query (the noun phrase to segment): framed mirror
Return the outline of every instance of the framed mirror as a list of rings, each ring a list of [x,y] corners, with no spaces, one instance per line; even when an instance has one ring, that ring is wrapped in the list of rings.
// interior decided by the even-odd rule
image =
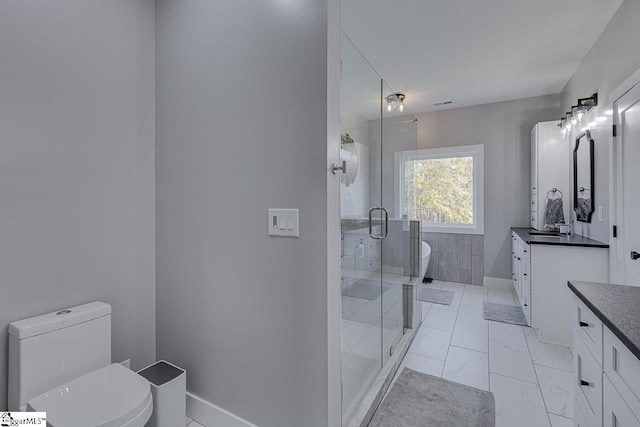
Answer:
[[[577,137],[573,154],[574,166],[574,209],[576,213],[577,221],[584,222],[591,222],[591,218],[594,211],[594,141],[591,136],[590,131],[586,130],[585,132]]]

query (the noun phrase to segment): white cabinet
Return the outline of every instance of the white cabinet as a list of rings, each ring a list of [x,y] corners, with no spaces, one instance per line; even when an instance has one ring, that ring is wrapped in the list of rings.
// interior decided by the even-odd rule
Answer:
[[[573,349],[574,365],[574,426],[585,427],[636,427],[640,425],[640,361],[597,317],[580,299],[574,296],[574,345]]]
[[[559,121],[538,122],[531,131],[531,217],[530,227],[536,229],[544,229],[544,213],[547,201],[547,192],[554,188],[560,190],[564,196],[563,201],[565,220],[569,223],[569,208],[571,157],[571,151],[562,139],[558,125]]]
[[[568,280],[600,281],[605,282],[608,278],[608,250],[604,248],[561,245],[529,244],[512,230],[512,279],[518,300],[529,325],[537,329],[539,339],[544,342],[568,346],[572,346],[572,331],[574,319],[572,309],[572,292],[567,286]]]

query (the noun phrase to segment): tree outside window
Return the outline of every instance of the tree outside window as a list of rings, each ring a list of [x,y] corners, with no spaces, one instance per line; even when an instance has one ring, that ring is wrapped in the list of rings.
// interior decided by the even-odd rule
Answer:
[[[404,167],[404,205],[410,217],[428,223],[455,224],[474,224],[473,199],[474,195],[473,174],[473,156],[464,157],[432,158],[406,160]]]

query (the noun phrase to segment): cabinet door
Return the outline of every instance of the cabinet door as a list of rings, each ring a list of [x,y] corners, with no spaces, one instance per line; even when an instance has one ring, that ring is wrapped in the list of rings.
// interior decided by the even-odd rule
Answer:
[[[573,339],[573,360],[574,396],[583,412],[583,415],[590,426],[597,426],[602,425],[602,370],[582,341],[582,340],[574,330]]]
[[[625,402],[606,375],[603,375],[603,427],[636,427],[640,425],[640,421],[636,418]]]
[[[528,296],[524,288],[525,286],[524,280],[525,276],[525,255],[522,248],[522,244],[520,243],[517,247],[515,252],[516,274],[516,281],[518,301],[519,305],[524,308],[525,301],[525,297]],[[528,307],[528,300],[527,305]]]
[[[578,400],[574,398],[574,427],[591,427],[587,422],[587,420],[584,414],[584,411],[581,409],[580,404]]]

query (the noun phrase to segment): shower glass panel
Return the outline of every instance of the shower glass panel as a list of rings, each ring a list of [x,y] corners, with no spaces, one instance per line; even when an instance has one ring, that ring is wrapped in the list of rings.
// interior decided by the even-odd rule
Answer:
[[[402,111],[387,108],[387,97],[396,93],[385,83],[383,87],[383,106],[381,164],[381,203],[388,211],[388,225],[387,238],[382,241],[381,269],[382,273],[382,324],[383,364],[388,360],[396,349],[396,345],[403,334],[405,324],[403,300],[403,285],[409,285],[417,274],[415,260],[412,256],[418,248],[411,248],[412,243],[415,247],[416,241],[411,239],[409,218],[406,212],[399,212],[399,181],[406,178],[400,175],[397,152],[417,150],[417,120],[404,107]],[[412,190],[413,181],[404,181],[404,192]]]
[[[382,367],[381,267],[382,241],[373,237],[382,233],[378,211],[373,211],[371,233],[369,227],[369,213],[374,201],[379,201],[381,194],[379,167],[371,163],[380,157],[373,152],[380,147],[379,134],[373,131],[380,127],[381,109],[381,79],[351,42],[343,34],[342,53],[341,105],[341,160],[346,161],[347,171],[341,173],[341,188],[342,298],[342,398],[343,426],[348,424]]]
[[[342,39],[341,121],[341,160],[346,162],[346,171],[341,172],[342,284],[342,400],[343,426],[349,425],[361,405],[369,404],[374,382],[379,386],[382,381],[376,381],[404,332],[403,285],[410,282],[415,262],[415,250],[409,246],[416,241],[410,239],[409,222],[402,219],[402,213],[395,211],[399,175],[395,171],[395,152],[401,150],[415,150],[417,125],[413,116],[407,111],[388,111],[386,97],[393,92],[343,32]]]

